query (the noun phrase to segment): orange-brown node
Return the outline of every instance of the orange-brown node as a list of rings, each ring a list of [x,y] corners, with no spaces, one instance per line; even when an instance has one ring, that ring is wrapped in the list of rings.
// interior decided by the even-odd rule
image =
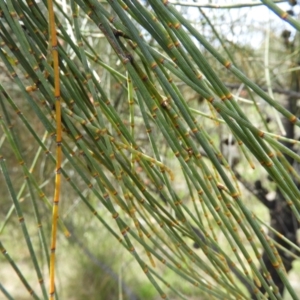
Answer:
[[[180,23],[176,23],[174,26],[175,29],[179,29],[181,26],[181,24]]]
[[[39,278],[38,281],[40,284],[44,282],[43,278]]]
[[[264,132],[260,130],[259,129],[258,136],[262,138],[264,137]]]
[[[75,136],[75,140],[78,141],[81,139],[82,139],[82,134],[77,135]]]
[[[38,57],[40,61],[45,60],[45,58],[42,54]],[[38,32],[37,30],[36,34]]]
[[[230,61],[226,61],[224,64],[224,65],[227,69],[231,67],[231,62]]]
[[[225,186],[223,184],[219,183],[217,183],[217,188],[220,190],[225,190]],[[211,176],[210,175],[210,177],[211,177]]]
[[[214,97],[210,97],[208,100],[207,98],[208,102],[213,103],[214,99],[215,101]]]
[[[191,149],[190,147],[185,150],[188,152],[189,156],[192,156],[193,154],[193,152],[192,147]]]
[[[198,132],[198,131],[197,127],[193,128],[191,131],[194,133]]]
[[[22,159],[19,163],[21,166],[24,165],[24,161]]]
[[[87,15],[90,17],[93,13],[93,11],[92,10],[88,12]]]
[[[125,65],[130,62],[130,59],[127,57],[123,57],[122,62],[124,65]]]
[[[287,205],[291,207],[292,205],[293,207],[293,202],[289,200],[287,201]]]
[[[224,212],[227,217],[230,218],[231,216],[230,212],[228,210]],[[220,201],[222,200],[218,197],[218,198]],[[211,229],[212,229],[212,228],[211,227]]]
[[[221,226],[222,224],[223,223],[219,220],[216,222],[218,226]]]
[[[158,111],[158,107],[156,105],[152,108],[152,112],[154,113],[157,109]],[[153,117],[155,115],[156,118],[156,115],[157,114],[152,114]]]
[[[190,156],[188,156],[184,158],[184,161],[187,162],[190,160]]]
[[[247,240],[251,242],[252,240],[253,242],[253,236],[249,236],[248,235]]]
[[[292,115],[289,120],[290,120],[290,122],[294,124],[295,122],[296,124],[297,118],[295,115]]]
[[[93,186],[90,182],[88,185],[89,188],[92,188]]]
[[[233,95],[230,93],[226,96],[228,100],[229,100],[233,99]]]
[[[11,17],[13,18],[17,17],[17,16],[16,12],[12,11],[14,12],[10,12]]]
[[[169,221],[169,226],[174,227],[175,227],[175,223],[171,221],[170,223]]]
[[[196,159],[201,159],[202,157],[203,156],[199,153],[196,153],[195,155]]]
[[[169,43],[167,46],[167,47],[170,51],[174,46],[174,44],[173,43]],[[159,62],[163,63],[164,59],[160,59],[163,60]]]
[[[235,199],[239,197],[239,193],[237,192],[233,193],[232,192],[231,196],[234,200]]]
[[[271,276],[269,272],[266,273],[268,274],[264,274],[265,278],[268,280],[272,279],[271,278]]]
[[[166,169],[165,171],[165,168],[161,167],[160,170],[161,173],[165,173]],[[153,166],[152,164],[151,167]]]
[[[158,63],[154,62],[150,65],[151,69],[153,69],[157,68],[157,64]]]
[[[176,47],[177,48],[181,46],[181,44],[177,39],[174,43]]]
[[[271,160],[267,162],[266,165],[268,167],[269,167],[273,166],[273,162]]]
[[[276,269],[277,269],[281,266],[280,265],[278,261],[276,261],[272,263],[272,266]]]
[[[219,98],[223,101],[224,101],[228,98],[224,95],[223,95]]]
[[[30,76],[27,72],[24,76],[27,80]],[[39,81],[39,80],[38,79],[38,81]]]
[[[199,190],[198,193],[198,195],[202,195],[204,193],[203,190]]]
[[[121,233],[124,237],[127,233],[127,229],[126,228],[122,230]]]
[[[152,15],[151,17],[153,21],[157,22],[157,20],[156,16]]]
[[[159,61],[161,64],[164,64],[165,59],[164,58],[160,58]],[[167,46],[168,48],[170,47],[168,46]]]
[[[216,206],[215,209],[217,212],[220,211],[220,206]]]
[[[180,155],[179,151],[177,151],[174,153],[176,157],[179,157]]]
[[[204,77],[203,76],[201,73],[197,73],[196,79],[197,78],[199,80],[200,80]]]
[[[164,108],[168,108],[168,101],[166,100],[163,101],[159,104]]]
[[[289,14],[287,12],[283,12],[280,17],[285,20],[286,19],[288,18]]]
[[[207,178],[210,182],[213,178],[211,175],[208,175]]]
[[[18,77],[17,76],[16,72],[12,72],[11,74],[12,78]],[[27,79],[29,76],[28,74],[25,75],[28,75]]]
[[[247,257],[247,262],[250,264],[252,264],[252,260],[250,256],[248,259]]]
[[[172,61],[175,63],[177,60],[177,58],[176,57],[172,57]],[[176,68],[178,68],[177,64],[175,67]]]
[[[20,223],[24,222],[24,217],[22,216],[18,218],[18,219]]]
[[[135,50],[137,48],[138,44],[136,43],[132,43],[134,44],[131,44],[132,49]]]
[[[99,177],[99,173],[96,172],[92,174],[93,178],[95,178]]]
[[[105,103],[107,106],[110,105],[110,100],[106,100]],[[97,104],[98,106],[98,103]]]
[[[118,215],[120,214],[116,213],[111,216],[115,219],[116,219],[120,216]]]

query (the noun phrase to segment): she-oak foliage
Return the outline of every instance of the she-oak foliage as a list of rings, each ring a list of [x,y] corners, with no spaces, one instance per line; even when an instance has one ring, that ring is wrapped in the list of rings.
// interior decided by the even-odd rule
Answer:
[[[244,74],[235,62],[235,54],[223,48],[224,40],[214,27],[209,16],[202,14],[205,21],[210,27],[219,46],[211,44],[177,7],[167,1],[150,0],[146,3],[133,0],[99,2],[95,0],[69,0],[61,2],[29,0],[0,0],[0,58],[2,77],[6,79],[0,83],[1,129],[0,161],[3,181],[8,191],[1,200],[5,211],[1,211],[0,248],[5,258],[0,264],[12,268],[33,299],[59,299],[61,289],[57,287],[57,275],[65,262],[54,259],[64,249],[60,247],[62,232],[66,239],[72,239],[68,218],[64,218],[61,209],[67,210],[73,204],[68,199],[68,194],[76,195],[87,210],[82,210],[82,214],[88,214],[98,221],[99,228],[108,231],[115,239],[111,248],[120,246],[132,255],[140,267],[136,274],[143,271],[162,299],[189,299],[189,294],[178,284],[168,283],[165,270],[169,270],[177,281],[185,283],[205,299],[283,299],[284,289],[293,300],[299,297],[287,277],[299,252],[296,236],[300,217],[299,175],[295,166],[300,162],[300,157],[290,146],[297,143],[294,133],[300,122],[296,115],[295,104],[299,89],[292,83],[287,101],[279,101]],[[265,196],[268,192],[260,180],[251,185],[223,155],[213,133],[223,122],[244,156],[244,173],[250,172],[251,167],[266,171],[276,188],[275,200],[269,202]],[[17,215],[36,279],[28,280],[18,265],[17,256],[6,249],[5,243],[13,222],[13,214]],[[252,121],[224,81],[223,73],[245,87],[259,118],[259,126]],[[287,133],[286,137],[276,135],[270,130],[256,101],[257,97],[268,107],[281,116]],[[263,222],[252,212],[246,188],[269,209],[271,222]],[[299,31],[300,25],[296,19],[284,12],[273,2],[263,0],[264,4]],[[47,190],[36,168],[55,170],[55,179],[49,174],[51,190]],[[182,83],[200,100],[193,106],[178,82]],[[13,293],[0,280],[0,288],[7,299],[14,299]],[[37,226],[39,243],[33,242],[31,226]],[[23,174],[21,180],[12,174],[17,162],[18,174]],[[31,147],[37,151],[30,154],[25,150]],[[29,197],[22,198],[25,190]]]

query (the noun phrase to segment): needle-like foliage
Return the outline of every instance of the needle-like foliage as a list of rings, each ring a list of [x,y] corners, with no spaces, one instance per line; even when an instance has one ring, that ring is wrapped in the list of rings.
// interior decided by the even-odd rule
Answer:
[[[238,52],[238,45],[227,47],[225,35],[214,26],[213,19],[200,8],[196,8],[214,38],[205,36],[182,9],[167,1],[108,0],[104,2],[93,0],[40,1],[34,0],[0,0],[0,60],[4,81],[0,83],[1,119],[0,164],[8,193],[4,192],[0,239],[0,247],[4,256],[24,286],[34,299],[59,299],[62,289],[58,288],[57,272],[64,267],[64,261],[56,261],[56,255],[63,250],[59,242],[61,235],[71,239],[68,218],[61,213],[74,209],[71,197],[78,198],[84,210],[78,212],[98,221],[99,230],[107,230],[115,240],[112,248],[120,246],[134,257],[140,268],[137,273],[143,271],[162,299],[190,298],[178,282],[189,284],[191,290],[199,290],[205,299],[283,299],[283,289],[294,299],[299,299],[288,278],[288,273],[299,252],[296,241],[296,233],[300,219],[300,192],[298,188],[299,176],[294,166],[300,162],[300,157],[290,146],[290,142],[298,144],[293,135],[275,135],[277,123],[281,133],[292,125],[295,130],[300,124],[296,111],[275,95],[268,66],[270,45],[266,43],[265,60],[265,82],[257,82],[244,71]],[[15,259],[6,250],[5,242],[13,214],[17,215],[39,289],[25,277]],[[266,199],[261,181],[256,181],[255,190],[244,179],[255,168],[276,187],[277,201],[292,227],[283,233],[273,203]],[[253,211],[247,188],[270,210],[271,224]],[[299,31],[300,23],[282,10],[275,2],[264,0],[264,4]],[[235,144],[242,157],[242,167],[236,170],[237,159],[231,152],[224,154],[223,146]],[[233,81],[247,93],[249,99],[245,100],[232,92]],[[276,124],[270,128],[265,118],[265,112],[273,114]],[[30,228],[37,226],[39,242],[33,241]],[[1,292],[10,300],[13,296],[0,281]],[[166,270],[176,279],[170,282],[165,278]],[[242,47],[241,53],[254,51]],[[222,130],[231,137],[224,140]],[[15,168],[22,178],[14,177]],[[291,57],[298,54],[295,45]],[[106,241],[99,239],[99,248]],[[9,196],[13,202],[9,209]],[[253,74],[258,70],[253,66]],[[192,94],[195,100],[189,101]]]

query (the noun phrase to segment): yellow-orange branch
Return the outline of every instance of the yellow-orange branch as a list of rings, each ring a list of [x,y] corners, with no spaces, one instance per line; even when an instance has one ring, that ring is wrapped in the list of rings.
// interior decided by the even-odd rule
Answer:
[[[49,30],[52,53],[54,74],[54,91],[55,101],[56,123],[56,164],[55,187],[54,198],[53,202],[52,221],[51,245],[50,247],[51,251],[50,256],[50,281],[49,288],[50,300],[54,300],[55,286],[55,258],[56,244],[57,234],[58,208],[59,201],[60,197],[61,181],[61,166],[62,156],[61,143],[62,139],[61,118],[60,91],[59,64],[58,49],[58,45],[56,31],[55,20],[52,0],[48,0],[49,24]]]

